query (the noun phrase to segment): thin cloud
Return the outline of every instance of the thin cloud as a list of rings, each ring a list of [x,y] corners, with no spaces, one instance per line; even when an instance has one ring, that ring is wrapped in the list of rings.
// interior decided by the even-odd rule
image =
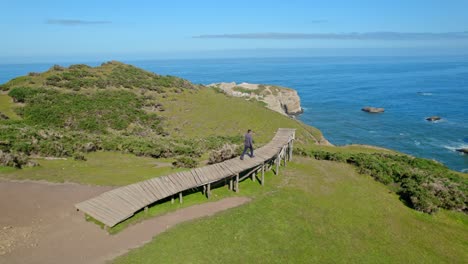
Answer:
[[[444,32],[440,33],[422,32],[414,32],[410,33],[404,32],[374,32],[358,33],[354,32],[350,33],[252,33],[230,34],[221,34],[203,35],[193,36],[193,38],[212,39],[268,39],[277,40],[300,39],[325,40],[457,40],[468,39],[468,31],[463,32]]]
[[[96,21],[86,20],[68,19],[48,19],[47,21],[46,19],[46,24],[62,25],[66,26],[85,25],[92,25],[105,24],[109,24],[112,22],[110,21]]]

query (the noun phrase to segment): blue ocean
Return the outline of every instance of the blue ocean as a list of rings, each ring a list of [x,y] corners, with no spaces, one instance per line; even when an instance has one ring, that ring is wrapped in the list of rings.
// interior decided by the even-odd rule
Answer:
[[[314,57],[310,58],[259,58],[225,59],[159,60],[143,61],[124,61],[153,72],[183,77],[195,83],[207,84],[217,82],[244,82],[280,85],[296,89],[301,97],[301,102],[305,112],[298,118],[304,122],[320,129],[328,140],[335,145],[356,144],[369,144],[393,149],[416,156],[437,160],[457,171],[468,171],[468,156],[456,152],[456,148],[468,148],[468,57]],[[16,76],[47,70],[54,63],[34,64],[0,65],[0,84]],[[385,114],[371,114],[360,111],[365,106],[385,107]],[[424,118],[435,115],[442,117],[440,122],[428,122]],[[101,62],[73,62],[99,65]],[[64,66],[71,63],[57,63]]]

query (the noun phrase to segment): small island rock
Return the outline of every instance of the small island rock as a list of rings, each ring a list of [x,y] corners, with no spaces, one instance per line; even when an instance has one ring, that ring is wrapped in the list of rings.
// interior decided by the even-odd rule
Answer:
[[[468,154],[468,148],[459,148],[461,149],[457,149],[455,150],[464,154]]]
[[[383,108],[369,107],[365,107],[361,109],[362,111],[370,113],[382,113],[386,110]]]
[[[438,116],[430,116],[432,117],[427,117],[426,119],[427,121],[431,121],[432,122],[441,120],[442,118]]]

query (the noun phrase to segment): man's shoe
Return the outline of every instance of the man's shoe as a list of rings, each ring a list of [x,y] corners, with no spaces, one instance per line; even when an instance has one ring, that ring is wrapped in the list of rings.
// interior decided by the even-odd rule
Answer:
[[[240,160],[243,160],[243,157],[240,157]]]

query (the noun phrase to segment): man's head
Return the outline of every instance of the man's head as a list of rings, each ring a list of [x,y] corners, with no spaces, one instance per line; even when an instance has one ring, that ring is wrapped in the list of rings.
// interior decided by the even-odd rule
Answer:
[[[252,133],[252,130],[250,129],[248,129],[247,133]]]

